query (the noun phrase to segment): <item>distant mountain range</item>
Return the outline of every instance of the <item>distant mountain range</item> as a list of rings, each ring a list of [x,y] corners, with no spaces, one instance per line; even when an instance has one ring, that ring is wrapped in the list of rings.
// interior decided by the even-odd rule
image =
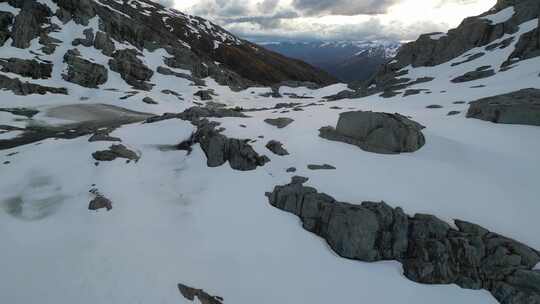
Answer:
[[[389,41],[335,41],[331,42],[274,42],[258,43],[266,48],[292,58],[299,59],[324,70],[344,82],[351,82],[365,80],[373,74],[379,66],[387,62],[396,55],[397,51],[401,45],[399,42]]]

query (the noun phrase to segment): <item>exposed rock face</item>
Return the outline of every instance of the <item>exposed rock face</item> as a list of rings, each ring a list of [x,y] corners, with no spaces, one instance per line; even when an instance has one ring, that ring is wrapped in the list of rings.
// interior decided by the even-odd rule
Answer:
[[[1,68],[0,71],[18,74],[25,77],[30,77],[34,79],[46,79],[51,77],[53,65],[49,63],[45,63],[34,60],[27,60],[15,58],[10,58],[8,59],[0,59],[0,64]]]
[[[520,124],[540,126],[540,89],[525,89],[511,93],[484,98],[471,103],[467,115],[468,118],[475,118],[496,123],[511,124]]]
[[[206,120],[200,120],[193,123],[197,126],[197,130],[187,142],[183,142],[179,146],[183,148],[188,147],[196,143],[199,143],[207,158],[207,163],[208,167],[219,167],[228,161],[232,169],[243,171],[255,170],[257,167],[265,165],[269,160],[267,156],[261,156],[248,144],[249,140],[245,140],[229,138],[222,134],[216,129],[217,123],[213,123]]]
[[[92,28],[88,28],[83,31],[85,38],[76,38],[72,43],[73,46],[77,46],[82,45],[86,47],[90,47],[93,46],[94,40],[94,33]]]
[[[129,160],[138,161],[139,157],[136,152],[130,150],[122,144],[118,144],[116,145],[112,145],[108,150],[98,151],[94,152],[92,155],[95,160],[102,161],[112,161],[118,158],[123,158]]]
[[[264,121],[267,123],[280,129],[283,128],[284,128],[291,124],[294,120],[290,118],[282,117],[278,118],[272,119],[265,119]]]
[[[2,11],[1,13],[0,11],[0,46],[3,46],[6,41],[10,38],[11,33],[9,29],[10,25],[13,23],[14,17],[11,13]]]
[[[178,288],[183,297],[191,301],[195,301],[196,298],[201,304],[223,304],[224,299],[218,296],[212,296],[201,289],[196,289],[182,284],[178,284]]]
[[[67,89],[63,88],[58,88],[48,87],[26,82],[23,82],[16,78],[10,78],[6,76],[0,75],[0,89],[4,89],[12,91],[15,95],[25,95],[38,94],[43,95],[47,93],[60,94],[67,94]]]
[[[133,49],[117,50],[113,55],[113,59],[109,60],[109,65],[112,70],[121,74],[122,79],[135,88],[148,91],[152,89],[153,85],[147,82],[150,80],[153,75],[153,71],[146,67],[141,60],[137,58],[138,52]]]
[[[324,127],[319,130],[321,137],[330,140],[343,142],[355,145],[366,151],[371,152],[389,154],[408,152],[414,152],[420,149],[425,143],[425,138],[421,131],[424,127],[417,123],[399,114],[394,114],[371,112],[355,111],[357,112],[346,112],[341,114],[336,128],[330,127]]]
[[[457,220],[454,222],[459,229],[453,229],[445,222],[432,215],[418,214],[412,217],[405,214],[401,208],[392,208],[384,203],[364,202],[359,205],[337,202],[334,198],[304,185],[308,178],[293,177],[292,182],[284,186],[276,186],[272,193],[267,194],[270,204],[279,209],[297,215],[302,221],[304,229],[314,233],[325,239],[333,250],[342,257],[369,262],[385,260],[396,260],[402,262],[405,276],[416,282],[430,284],[456,284],[467,289],[487,289],[502,303],[509,304],[540,303],[540,271],[532,270],[540,260],[540,253],[516,241],[491,232],[475,224]]]
[[[10,4],[13,4],[21,9],[20,13],[15,18],[11,35],[13,41],[12,46],[19,48],[28,48],[30,45],[30,41],[46,33],[44,25],[48,23],[48,18],[53,14],[47,6],[36,1],[10,1]]]
[[[266,145],[266,148],[276,155],[283,156],[289,155],[289,152],[284,148],[282,143],[278,141],[274,140],[270,140]]]
[[[103,66],[89,61],[80,57],[80,52],[76,49],[71,49],[64,56],[64,62],[67,63],[68,67],[67,73],[62,75],[63,79],[69,82],[75,83],[84,87],[92,88],[96,88],[100,85],[106,83],[108,79],[108,70]]]
[[[101,50],[104,55],[111,57],[114,53],[115,49],[115,45],[113,41],[111,39],[109,35],[103,32],[100,31],[96,33],[94,42],[93,44],[96,49]]]

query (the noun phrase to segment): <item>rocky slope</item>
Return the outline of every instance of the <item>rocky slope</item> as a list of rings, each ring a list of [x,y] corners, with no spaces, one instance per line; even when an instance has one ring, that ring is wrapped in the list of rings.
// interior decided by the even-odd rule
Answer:
[[[456,28],[451,30],[447,33],[431,33],[422,35],[415,41],[403,45],[399,50],[393,61],[383,65],[375,75],[367,82],[361,90],[361,94],[370,94],[378,92],[384,92],[388,94],[418,83],[429,81],[429,78],[414,78],[407,76],[409,68],[432,67],[451,62],[451,68],[459,69],[459,66],[465,63],[474,62],[490,53],[504,50],[515,44],[515,49],[488,68],[492,69],[487,73],[481,70],[472,70],[455,82],[474,80],[492,76],[497,72],[503,73],[509,69],[517,62],[540,55],[539,32],[537,24],[524,30],[522,26],[538,19],[540,12],[540,2],[533,0],[499,0],[492,9],[478,16],[467,18]]]
[[[63,75],[63,80],[87,87],[97,87],[106,83],[109,69],[120,74],[127,83],[139,90],[151,90],[153,73],[170,74],[170,68],[177,68],[191,71],[194,78],[205,78],[210,76],[221,84],[237,88],[258,84],[268,85],[288,80],[299,81],[308,81],[323,85],[333,83],[334,79],[325,73],[297,60],[292,60],[238,38],[216,25],[199,17],[190,16],[162,6],[153,1],[85,0],[78,1],[58,0],[37,1],[27,0],[3,0],[0,4],[0,45],[7,45],[24,53],[27,49],[29,59],[22,61],[21,56],[13,57],[2,56],[2,71],[37,79],[50,78],[51,64],[48,59],[52,56],[62,56],[68,67],[67,73]],[[145,65],[143,51],[151,52],[163,48],[167,55],[164,66],[157,70],[152,70]],[[25,94],[39,90],[31,84],[20,84],[17,79],[2,76],[2,87]],[[79,53],[77,47],[93,48],[110,59],[107,66],[93,63],[93,59]],[[84,27],[83,35],[58,37],[58,33],[67,31],[75,25]],[[66,93],[41,87],[40,92]]]

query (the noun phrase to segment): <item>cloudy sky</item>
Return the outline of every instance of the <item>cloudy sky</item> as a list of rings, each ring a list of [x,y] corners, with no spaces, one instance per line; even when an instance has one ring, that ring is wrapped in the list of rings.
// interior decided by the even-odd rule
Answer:
[[[184,12],[207,18],[244,38],[256,41],[311,40],[373,40],[386,39],[406,41],[416,39],[420,33],[443,31],[458,25],[463,18],[482,13],[493,6],[497,0],[158,0],[167,5],[172,6]]]

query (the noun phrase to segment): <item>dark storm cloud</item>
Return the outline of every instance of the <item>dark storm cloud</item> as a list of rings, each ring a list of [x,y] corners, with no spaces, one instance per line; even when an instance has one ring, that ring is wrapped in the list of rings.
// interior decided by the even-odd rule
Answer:
[[[326,15],[330,14],[337,15],[355,15],[366,14],[370,15],[375,14],[381,14],[385,12],[388,7],[400,1],[401,0],[325,0],[293,0],[292,4],[293,7],[307,15]]]
[[[282,10],[270,15],[251,16],[234,18],[224,18],[223,22],[227,24],[236,23],[248,23],[257,24],[261,26],[261,28],[265,29],[272,28],[276,28],[280,26],[283,19],[292,19],[300,17],[295,11],[289,10]]]

